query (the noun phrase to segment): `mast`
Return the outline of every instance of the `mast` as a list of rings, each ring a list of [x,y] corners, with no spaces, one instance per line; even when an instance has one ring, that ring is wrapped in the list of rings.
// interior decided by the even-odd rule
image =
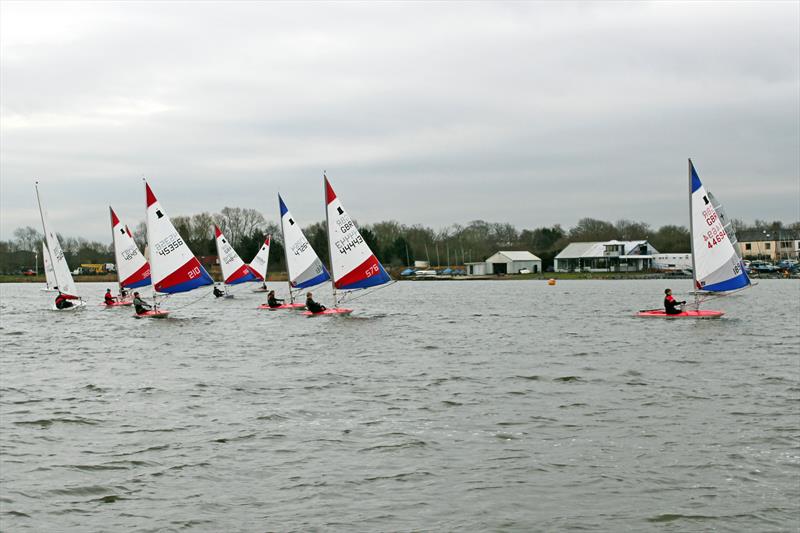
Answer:
[[[44,218],[40,197],[38,189],[38,179],[35,183],[35,188],[37,199],[38,206],[40,211],[40,216],[42,224],[43,230],[45,233],[45,241],[47,238],[47,233],[48,229],[45,223]],[[47,250],[47,253],[50,258],[51,265],[53,265],[53,273],[57,287],[62,286],[58,279],[57,273],[55,269],[55,263],[50,246],[46,246]]]
[[[699,296],[697,291],[698,287],[697,279],[696,256],[694,247],[693,220],[692,189],[693,181],[692,177],[693,165],[690,157],[688,160],[688,175],[689,197],[689,226],[692,263],[692,273],[693,289],[695,304],[695,308],[699,310]]]
[[[281,226],[281,231],[283,246],[285,265],[287,276],[287,280],[289,291],[290,303],[294,304],[294,295],[292,289],[291,278],[289,270],[288,251],[287,241],[285,237],[284,225],[283,220],[283,215],[280,211],[281,198],[279,193],[279,210]]]
[[[326,171],[323,171],[324,182],[323,185],[325,189],[324,194],[324,207],[326,215],[326,229],[328,240],[328,244],[329,266],[332,273],[331,277],[333,300],[333,308],[337,308],[337,297],[335,276],[335,272],[333,271],[332,254],[332,247],[330,243],[330,228],[327,204],[327,189],[326,185],[327,181]]]
[[[114,215],[113,208],[109,205],[111,225],[112,241],[112,246],[115,251],[115,263],[117,259],[115,235],[114,230]],[[115,268],[118,280],[118,292],[121,296],[122,292],[122,288],[120,276],[120,272],[119,265],[115,265]]]

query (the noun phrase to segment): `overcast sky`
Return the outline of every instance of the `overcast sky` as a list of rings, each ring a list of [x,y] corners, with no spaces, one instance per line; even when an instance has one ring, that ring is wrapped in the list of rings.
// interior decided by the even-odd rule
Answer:
[[[797,221],[800,217],[800,13],[799,2],[494,3],[61,2],[1,2],[0,9],[0,239],[8,239],[17,226],[41,227],[32,183],[38,178],[51,221],[61,234],[109,240],[108,204],[131,224],[144,219],[145,201],[141,176],[146,176],[170,216],[220,210],[224,206],[251,207],[278,221],[277,192],[303,225],[324,219],[322,173],[324,169],[350,214],[364,224],[389,219],[438,227],[478,219],[512,223],[521,229],[559,223],[568,227],[583,217],[687,225],[687,157],[692,157],[702,180],[737,218]]]

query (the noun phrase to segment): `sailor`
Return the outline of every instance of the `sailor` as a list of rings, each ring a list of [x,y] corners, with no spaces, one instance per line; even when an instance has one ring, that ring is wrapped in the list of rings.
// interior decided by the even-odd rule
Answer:
[[[270,308],[275,308],[280,307],[280,305],[286,300],[282,299],[277,299],[275,295],[275,291],[271,290],[268,294],[268,298],[267,303]]]
[[[128,296],[128,292],[127,291],[124,287],[120,287],[120,295],[123,299],[127,297]]]
[[[68,298],[59,291],[59,292],[55,300],[55,305],[57,309],[61,310],[73,307],[72,301],[71,303]]]
[[[666,314],[672,315],[676,314],[680,314],[683,310],[678,306],[686,304],[686,301],[676,301],[672,295],[671,289],[667,288],[665,291],[664,305]]]
[[[106,305],[113,305],[115,301],[115,299],[112,294],[110,288],[108,288],[104,296],[104,300]]]
[[[224,296],[224,292],[220,289],[218,285],[215,285],[213,289],[213,293],[216,298],[220,298],[220,297]]]
[[[151,309],[151,306],[142,300],[138,292],[134,292],[133,305],[134,305],[136,314],[139,315],[144,314],[146,311]]]
[[[326,310],[326,307],[314,301],[312,297],[312,293],[308,291],[307,295],[306,304],[306,309],[312,313],[319,313]]]

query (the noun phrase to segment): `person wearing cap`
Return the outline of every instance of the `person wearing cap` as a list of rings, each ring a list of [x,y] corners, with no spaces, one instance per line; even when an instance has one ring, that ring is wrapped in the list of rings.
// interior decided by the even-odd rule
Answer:
[[[113,305],[115,301],[115,299],[112,294],[110,288],[108,288],[104,296],[104,300],[106,305]]]
[[[138,292],[134,292],[133,306],[134,304],[136,314],[139,315],[144,314],[148,310],[152,308],[151,306],[142,300]]]
[[[325,311],[326,307],[314,301],[312,297],[312,293],[308,291],[306,302],[306,309],[312,313],[319,313]]]
[[[679,306],[686,304],[686,301],[676,301],[672,295],[671,289],[667,288],[665,291],[665,297],[664,302],[665,310],[666,314],[672,315],[676,314],[680,314],[682,310]]]

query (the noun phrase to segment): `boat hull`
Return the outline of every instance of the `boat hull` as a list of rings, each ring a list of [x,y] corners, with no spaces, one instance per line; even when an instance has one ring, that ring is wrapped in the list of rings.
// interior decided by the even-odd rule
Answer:
[[[106,303],[100,304],[108,308],[117,307],[131,306],[133,304],[132,300],[125,300],[121,301],[116,301],[109,304],[110,303]]]
[[[143,318],[165,318],[169,315],[169,311],[161,310],[148,310],[143,313],[139,314],[135,314],[134,317],[138,319]]]
[[[85,307],[86,303],[81,300],[77,301],[73,300],[73,306],[61,309],[60,309],[53,305],[51,309],[54,311],[65,312],[74,311],[81,308]]]
[[[332,309],[327,309],[321,312],[315,313],[308,311],[303,312],[303,315],[310,317],[328,315],[348,315],[352,313],[354,309],[340,308],[334,308]]]
[[[656,310],[646,310],[638,312],[636,316],[638,317],[659,318],[683,318],[704,319],[719,318],[724,315],[724,311],[706,310],[692,310],[684,311],[678,314],[668,314],[662,309],[658,309]]]
[[[282,310],[300,310],[305,309],[305,305],[301,303],[292,303],[288,304],[283,304],[277,307],[271,307],[267,304],[263,304],[258,307],[258,309],[273,311]]]

